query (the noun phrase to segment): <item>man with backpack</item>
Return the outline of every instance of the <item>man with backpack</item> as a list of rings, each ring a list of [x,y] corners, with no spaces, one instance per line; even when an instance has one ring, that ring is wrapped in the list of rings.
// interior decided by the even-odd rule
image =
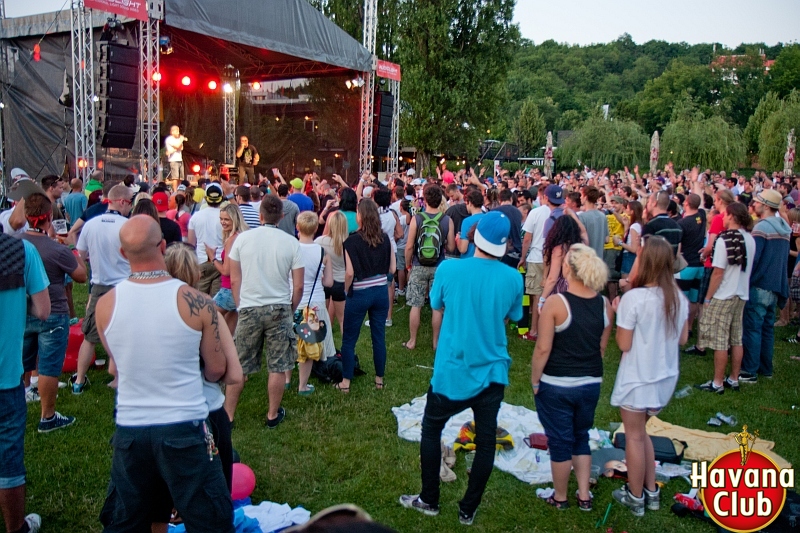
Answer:
[[[424,210],[413,217],[409,226],[405,255],[407,268],[410,272],[406,295],[406,303],[410,308],[409,323],[410,339],[402,345],[409,350],[415,349],[420,320],[421,311],[438,266],[445,258],[445,250],[450,253],[456,248],[452,220],[440,210],[443,197],[442,190],[436,185],[430,184],[425,186],[423,193],[425,204]],[[442,311],[433,310],[432,318],[433,336],[433,348],[436,349],[442,320]]]

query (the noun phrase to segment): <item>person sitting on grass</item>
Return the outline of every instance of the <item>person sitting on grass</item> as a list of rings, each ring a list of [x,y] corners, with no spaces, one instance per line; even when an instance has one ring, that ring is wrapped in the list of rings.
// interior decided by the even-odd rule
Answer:
[[[608,268],[592,248],[582,244],[574,244],[568,250],[563,265],[564,275],[568,282],[567,292],[550,296],[543,306],[539,322],[539,335],[532,359],[531,381],[538,414],[548,439],[555,493],[544,501],[560,510],[569,508],[567,489],[571,469],[578,481],[577,501],[582,511],[592,511],[592,498],[589,488],[591,457],[588,432],[593,426],[595,409],[598,402],[603,373],[603,358],[611,328],[613,313],[609,302],[599,293],[604,287],[608,278]]]

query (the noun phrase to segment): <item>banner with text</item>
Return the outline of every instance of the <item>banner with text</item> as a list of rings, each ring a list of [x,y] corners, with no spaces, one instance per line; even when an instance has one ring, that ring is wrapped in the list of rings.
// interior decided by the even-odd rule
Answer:
[[[401,70],[400,65],[395,64],[387,61],[379,60],[378,59],[377,64],[376,75],[380,77],[391,79],[400,83],[401,79]]]
[[[143,0],[139,1],[135,0],[84,0],[85,7],[99,10],[133,18],[144,21],[148,20],[147,2]]]

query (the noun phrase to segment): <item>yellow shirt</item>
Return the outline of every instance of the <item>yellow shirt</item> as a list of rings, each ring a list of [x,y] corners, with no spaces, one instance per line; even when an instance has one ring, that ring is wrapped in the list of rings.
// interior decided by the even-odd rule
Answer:
[[[205,192],[203,188],[201,187],[197,187],[194,192],[194,194],[193,198],[195,203],[199,204],[204,200],[205,196]]]
[[[609,241],[604,245],[604,249],[609,249],[620,250],[623,248],[620,246],[614,245],[613,240],[614,236],[618,236],[622,238],[624,234],[624,227],[614,215],[610,214],[606,216],[608,222],[609,236]]]

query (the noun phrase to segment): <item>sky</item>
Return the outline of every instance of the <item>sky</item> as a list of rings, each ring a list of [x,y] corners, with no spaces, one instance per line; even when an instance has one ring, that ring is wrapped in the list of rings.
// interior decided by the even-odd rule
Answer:
[[[743,42],[764,42],[768,44],[800,42],[800,1],[796,0],[697,0],[669,0],[657,2],[650,0],[516,0],[515,21],[519,24],[522,35],[537,44],[549,39],[572,44],[584,44],[611,42],[624,33],[630,34],[635,42],[640,44],[653,39],[671,42],[703,43],[718,42],[732,48]],[[7,17],[11,17],[55,11],[70,4],[70,0],[5,0]]]

